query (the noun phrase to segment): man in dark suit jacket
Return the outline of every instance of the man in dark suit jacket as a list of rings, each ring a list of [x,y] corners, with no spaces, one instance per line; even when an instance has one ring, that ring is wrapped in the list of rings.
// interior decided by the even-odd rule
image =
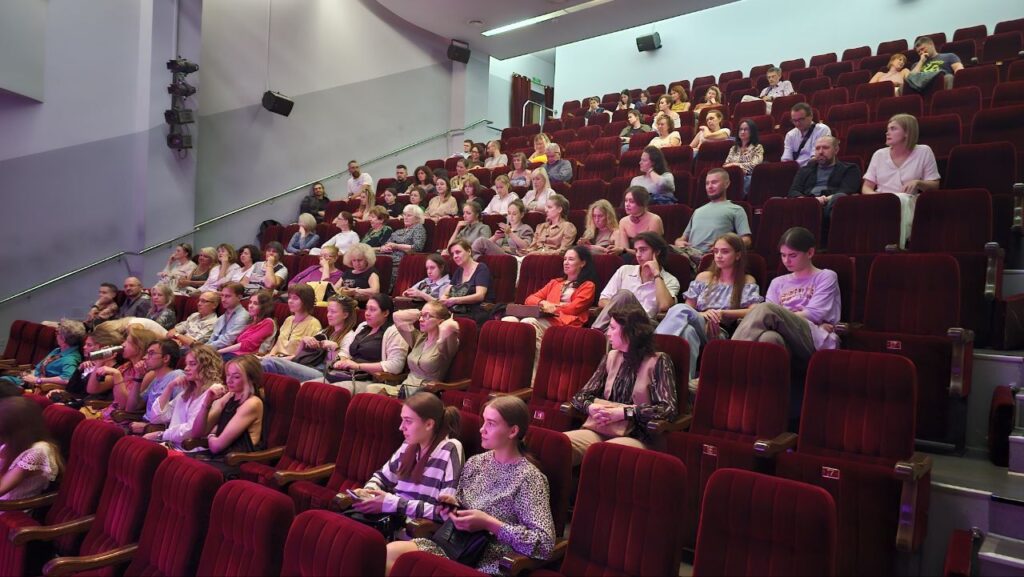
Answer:
[[[855,164],[838,161],[839,140],[831,136],[826,136],[818,139],[815,144],[813,156],[809,162],[798,170],[788,194],[790,198],[801,197],[814,197],[823,205],[824,224],[827,226],[833,206],[837,198],[860,192],[862,182],[862,174],[860,168]]]

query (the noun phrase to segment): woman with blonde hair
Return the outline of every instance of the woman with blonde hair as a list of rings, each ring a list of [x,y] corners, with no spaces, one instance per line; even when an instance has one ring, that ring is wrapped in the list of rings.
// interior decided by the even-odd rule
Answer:
[[[621,248],[617,247],[618,221],[616,211],[609,201],[604,198],[591,204],[587,211],[585,231],[577,243],[586,247],[595,255],[606,254],[621,254]]]
[[[555,193],[550,184],[550,180],[545,167],[539,167],[532,172],[531,176],[532,188],[526,193],[522,199],[527,211],[543,211],[549,197]]]
[[[188,275],[178,280],[178,292],[187,293],[189,294],[196,291],[200,287],[204,285],[208,278],[213,266],[217,261],[217,252],[215,248],[211,247],[202,247],[197,254],[197,264]]]
[[[371,246],[361,243],[352,247],[344,256],[344,265],[348,268],[342,272],[341,279],[333,286],[338,294],[351,297],[363,302],[371,296],[381,291],[380,278],[375,269],[376,259],[376,254]]]
[[[298,219],[299,227],[298,231],[294,233],[289,242],[286,250],[287,254],[297,254],[306,252],[315,247],[320,240],[316,232],[317,223],[314,216],[309,213],[302,213]]]
[[[225,386],[212,387],[206,395],[196,418],[205,424],[205,439],[199,437],[197,445],[207,447],[210,453],[216,455],[237,452],[252,452],[261,448],[263,444],[262,434],[264,411],[264,404],[257,391],[263,380],[263,371],[259,359],[251,355],[243,355],[230,360],[224,365],[225,377]]]
[[[175,309],[171,305],[174,301],[174,294],[169,285],[165,283],[159,283],[150,289],[151,305],[145,317],[157,323],[165,329],[169,330],[175,326],[177,322]]]
[[[539,133],[533,138],[534,151],[528,159],[529,163],[539,163],[544,164],[548,162],[547,153],[547,147],[550,142],[549,137],[544,133]]]
[[[421,252],[425,249],[427,237],[426,229],[423,223],[426,214],[418,205],[410,204],[403,208],[402,215],[404,227],[394,231],[389,240],[378,251],[383,254],[389,254],[392,259],[392,271],[391,280],[392,286],[397,278],[399,265],[402,258],[409,253]]]
[[[101,370],[107,374],[105,380],[110,381],[113,391],[113,403],[103,411],[102,416],[108,420],[113,412],[119,410],[134,412],[145,409],[144,391],[141,386],[145,376],[148,371],[145,364],[145,356],[150,345],[159,339],[157,334],[137,326],[129,326],[127,330],[127,337],[123,344],[122,356],[125,362],[116,368],[110,367]]]
[[[203,344],[194,344],[186,356],[184,375],[168,385],[154,403],[155,410],[158,414],[154,422],[167,424],[166,430],[147,433],[144,438],[160,442],[168,442],[180,448],[186,440],[203,436],[207,430],[205,416],[201,412],[210,389],[215,389],[214,394],[223,395],[223,362],[219,354],[212,348]]]
[[[523,256],[535,253],[546,254],[563,252],[573,244],[577,235],[576,227],[566,219],[569,211],[569,201],[563,196],[553,192],[549,197],[544,208],[545,220],[536,229],[532,243],[520,252]]]
[[[227,282],[235,282],[240,280],[239,274],[242,272],[238,259],[237,251],[231,244],[223,243],[217,246],[216,253],[217,264],[213,266],[205,283],[192,293],[200,293],[209,291],[218,292]]]
[[[353,217],[357,220],[368,220],[371,212],[376,204],[376,197],[371,185],[363,185],[360,189],[358,194],[359,206],[353,213]]]
[[[901,93],[905,80],[911,71],[906,67],[907,59],[903,53],[892,54],[887,65],[886,70],[877,72],[869,81],[869,83],[878,83],[888,81],[894,83],[894,92],[898,97]]]
[[[695,115],[705,108],[716,106],[720,107],[723,106],[722,95],[721,89],[716,85],[712,85],[705,91],[703,102],[699,103],[693,108]]]

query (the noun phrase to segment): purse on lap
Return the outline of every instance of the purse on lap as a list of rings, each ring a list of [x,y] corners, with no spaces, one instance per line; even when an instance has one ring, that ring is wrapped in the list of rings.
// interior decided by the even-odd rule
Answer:
[[[448,558],[464,565],[472,567],[477,566],[491,538],[490,534],[486,531],[477,531],[473,532],[458,530],[451,519],[449,519],[432,535],[431,540],[440,547]]]

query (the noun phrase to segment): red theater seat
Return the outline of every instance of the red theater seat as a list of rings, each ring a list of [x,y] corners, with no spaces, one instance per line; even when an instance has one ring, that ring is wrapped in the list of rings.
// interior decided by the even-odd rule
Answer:
[[[289,529],[294,519],[293,504],[287,496],[266,487],[245,481],[234,480],[226,483],[216,492],[211,510],[209,527],[197,571],[197,575],[279,575],[282,565],[283,551]]]
[[[827,117],[827,124],[831,130],[833,135],[844,140],[851,127],[868,122],[870,117],[870,110],[866,102],[853,102],[846,104],[835,104],[830,107]],[[841,149],[846,147],[841,145]]]
[[[1024,104],[1024,79],[1017,81],[1011,81],[1003,82],[997,85],[993,93],[992,108],[998,108],[1006,106],[1015,106]]]
[[[765,202],[759,225],[753,239],[753,247],[756,252],[765,258],[768,270],[776,270],[779,260],[779,256],[777,246],[779,239],[785,231],[792,227],[799,226],[806,228],[812,232],[816,238],[820,237],[822,216],[821,205],[815,198],[806,197],[802,198],[771,198]]]
[[[879,194],[865,195],[857,194],[839,198],[834,202],[828,241],[828,252],[851,254],[866,253],[883,253],[887,246],[898,243],[899,239],[901,216],[900,200],[893,194]]]
[[[63,405],[51,405],[43,408],[43,418],[47,429],[57,445],[65,462],[69,457],[74,432],[83,421],[85,416],[82,412]]]
[[[747,199],[757,210],[770,198],[777,197],[786,197],[800,165],[794,162],[765,162],[754,167],[752,175],[750,193]]]
[[[579,180],[595,180],[609,181],[615,175],[616,165],[616,159],[615,155],[608,153],[592,153],[587,156],[583,162],[579,172]]]
[[[492,393],[500,393],[522,395],[530,388],[536,345],[536,332],[529,324],[488,320],[483,327],[479,335],[475,361],[471,378],[456,382],[432,384],[429,388],[436,392],[441,392],[445,404],[471,412],[479,412]]]
[[[284,556],[281,577],[340,577],[357,575],[368,576],[383,574],[386,557],[386,543],[381,533],[369,526],[335,513],[326,511],[306,511],[296,516],[288,533],[284,548]]]
[[[487,574],[475,570],[467,566],[434,554],[420,551],[402,554],[396,561],[389,575],[393,577],[486,577]]]
[[[987,109],[991,101],[993,92],[996,85],[999,81],[999,74],[997,65],[987,65],[965,68],[955,73],[954,78],[954,88],[958,88],[972,86],[978,87],[982,94],[982,106]]]
[[[560,411],[561,404],[568,402],[592,376],[605,353],[606,341],[603,333],[595,329],[568,327],[551,327],[544,333],[532,394],[529,399],[529,405],[532,424],[560,431],[565,431],[575,428],[572,417]]]

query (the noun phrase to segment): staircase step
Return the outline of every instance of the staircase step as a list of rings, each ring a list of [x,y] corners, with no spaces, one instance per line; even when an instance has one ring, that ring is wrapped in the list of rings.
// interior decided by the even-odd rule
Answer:
[[[989,533],[985,537],[978,554],[978,575],[982,577],[995,576],[1024,576],[1024,541],[1016,539],[995,533]]]

